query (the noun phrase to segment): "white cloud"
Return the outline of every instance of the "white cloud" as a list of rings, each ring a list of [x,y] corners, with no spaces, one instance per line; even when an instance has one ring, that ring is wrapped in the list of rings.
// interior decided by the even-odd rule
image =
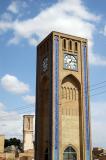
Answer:
[[[6,107],[5,106],[1,101],[0,103],[0,110],[2,110]]]
[[[11,12],[13,14],[17,14],[21,15],[20,12],[22,13],[23,9],[27,8],[28,7],[28,3],[27,5],[26,1],[22,0],[23,1],[19,0],[16,0],[12,1],[10,5],[7,7],[7,11]]]
[[[4,135],[9,137],[14,136],[19,136],[19,138],[22,134],[22,116],[20,115],[15,111],[9,112],[5,111],[6,106],[1,101],[0,104],[0,116],[1,114],[0,119],[0,134],[4,134]]]
[[[17,12],[18,14],[18,8],[17,1],[12,1],[12,3],[8,6],[7,10],[11,12],[16,14]]]
[[[106,133],[105,135],[106,131],[106,102],[91,102],[91,118],[92,132],[92,136],[93,146],[106,148]]]
[[[29,91],[29,86],[26,84],[18,80],[17,77],[16,77],[12,75],[7,74],[1,78],[1,84],[4,89],[12,93],[20,94],[25,93]]]
[[[25,95],[27,96],[23,96],[23,99],[26,103],[31,104],[35,104],[35,96]]]
[[[29,44],[33,46],[36,46],[37,44],[37,40],[33,38],[30,38],[29,40]]]
[[[20,40],[19,36],[15,36],[13,37],[8,41],[8,45],[15,44],[13,45],[17,45],[18,44]]]
[[[93,57],[91,54],[92,58],[90,61],[92,61],[92,64],[96,65],[99,66],[97,65],[106,66],[106,57],[100,56],[98,55],[100,54],[96,55],[98,54],[94,54]]]
[[[6,13],[3,13],[0,17],[1,20],[4,21],[2,20],[7,21],[12,21],[12,15],[9,13],[5,12]]]
[[[14,137],[21,138],[22,140],[23,136],[23,115],[27,114],[26,115],[29,114],[29,112],[28,114],[27,112],[23,114],[19,114],[18,112],[14,111],[7,112],[5,109],[6,108],[5,103],[4,105],[1,101],[0,104],[0,116],[1,114],[0,119],[0,134],[2,134],[6,136],[6,138],[9,138]],[[34,113],[30,113],[31,114],[34,115]]]
[[[94,41],[90,40],[88,42],[88,50],[89,48],[88,53],[89,62],[94,65],[96,66],[100,65],[101,66],[106,66],[106,57],[102,56],[99,54],[93,52],[93,42]]]
[[[0,21],[0,31],[4,32],[5,31],[10,30],[8,29],[12,29],[12,22],[2,21],[4,20]]]
[[[105,24],[103,31],[101,31],[101,35],[102,33],[105,37],[106,35],[106,26]]]
[[[9,40],[9,44],[16,43],[14,44],[18,43],[21,38],[26,38],[29,42],[29,44],[36,45],[38,41],[39,41],[44,38],[47,34],[54,30],[56,31],[63,32],[65,33],[83,37],[88,39],[89,41],[89,60],[91,64],[98,65],[106,65],[106,60],[100,56],[96,54],[96,57],[93,53],[93,33],[95,32],[96,28],[96,22],[100,20],[100,16],[97,16],[89,11],[82,2],[81,0],[59,0],[58,2],[42,11],[36,16],[32,18],[25,20],[21,21],[17,20],[9,23],[5,21],[1,21],[0,24],[0,29],[1,31],[12,30],[14,35],[14,37],[13,38]],[[37,39],[33,39],[33,36],[37,36]]]

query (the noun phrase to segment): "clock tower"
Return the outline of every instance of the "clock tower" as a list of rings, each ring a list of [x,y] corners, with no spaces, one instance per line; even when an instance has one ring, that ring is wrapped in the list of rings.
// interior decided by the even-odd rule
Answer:
[[[36,94],[36,140],[35,138],[36,145],[35,150],[36,156],[36,160],[91,160],[91,153],[90,118],[89,97],[88,84],[88,68],[87,45],[87,40],[83,38],[73,36],[57,32],[53,32],[45,38],[37,47],[37,71]]]

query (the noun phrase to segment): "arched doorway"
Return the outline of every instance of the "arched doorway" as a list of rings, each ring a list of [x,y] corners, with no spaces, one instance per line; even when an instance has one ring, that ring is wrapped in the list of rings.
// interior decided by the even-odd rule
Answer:
[[[63,160],[77,160],[77,154],[74,148],[70,146],[68,147],[64,150],[63,156]]]

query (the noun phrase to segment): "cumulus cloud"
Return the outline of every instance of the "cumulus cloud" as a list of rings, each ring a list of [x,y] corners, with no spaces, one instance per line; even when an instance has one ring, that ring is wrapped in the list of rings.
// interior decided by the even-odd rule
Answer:
[[[1,78],[1,86],[6,90],[12,93],[18,94],[22,94],[28,92],[29,91],[29,87],[28,84],[26,84],[17,79],[18,78],[12,75],[7,74]]]
[[[106,119],[106,102],[91,102],[91,118],[92,122],[91,120],[92,124],[91,122],[92,128],[92,136],[93,146],[99,147],[103,147],[106,148],[106,133],[105,135],[106,131],[106,121],[105,123]],[[100,137],[102,134],[102,138]],[[103,145],[104,143],[104,147]]]
[[[34,38],[30,38],[29,40],[29,44],[33,46],[36,46],[37,44],[37,40]]]
[[[11,2],[7,8],[7,12],[10,12],[12,14],[18,14],[20,16],[22,14],[23,9],[27,8],[28,7],[28,3],[27,5],[26,1],[22,0],[23,1],[19,0],[15,0]],[[21,14],[20,13],[21,11]]]
[[[16,111],[9,111],[11,112],[7,111],[9,112],[6,111],[6,107],[4,103],[0,102],[0,116],[1,114],[0,119],[0,134],[2,134],[6,136],[6,138],[16,137],[22,139],[23,137],[23,115],[25,115],[29,114],[27,111],[25,112],[27,113],[21,114],[20,114]],[[32,111],[30,114],[33,115],[36,113],[32,113]],[[35,122],[35,119],[34,120]]]
[[[101,54],[95,53],[93,51],[93,45],[94,45],[92,40],[89,40],[88,43],[88,54],[89,62],[92,64],[96,66],[100,65],[101,66],[106,66],[106,57],[102,56]]]
[[[74,0],[68,1],[70,0],[65,0],[63,1],[58,3],[43,11],[33,18],[23,21],[16,21],[11,24],[6,25],[8,30],[11,25],[11,29],[12,29],[17,32],[17,33],[23,37],[28,37],[28,38],[34,34],[36,34],[38,35],[40,39],[45,36],[50,32],[53,30],[55,30],[67,33],[83,36],[87,38],[92,38],[92,33],[94,29],[94,25],[84,20],[89,20],[93,21],[98,20],[98,17],[92,14],[87,11],[86,10],[83,5],[79,4],[80,0],[78,0],[72,1]],[[81,14],[83,10],[83,12],[85,13]],[[2,30],[4,27],[3,25]],[[58,16],[55,15],[59,14],[58,15]],[[75,9],[78,8],[77,10]],[[23,27],[24,26],[26,27]]]
[[[9,13],[6,12],[4,13],[0,16],[1,21],[2,20],[7,21],[11,21],[12,19],[12,15]]]
[[[0,103],[0,110],[2,110],[6,107],[5,106],[1,101]]]
[[[12,1],[12,3],[8,6],[7,10],[11,12],[16,14],[17,12],[18,14],[18,8],[17,1]]]
[[[96,54],[95,53],[92,57],[91,61],[93,62],[91,63],[97,66],[100,65],[102,66],[106,66],[106,58],[102,56],[100,56]]]
[[[106,36],[106,26],[105,24],[103,31],[100,32],[105,36]]]
[[[90,12],[86,6],[85,6],[81,0],[59,0],[58,2],[42,11],[39,14],[32,18],[25,20],[21,20],[23,21],[16,20],[12,22],[0,21],[0,31],[4,33],[5,32],[9,30],[13,31],[14,36],[13,38],[9,40],[9,44],[13,43],[17,44],[21,38],[24,38],[28,40],[30,45],[35,45],[43,38],[49,33],[54,30],[56,31],[63,32],[65,33],[83,37],[88,39],[89,41],[89,60],[91,64],[98,65],[106,65],[106,60],[100,56],[96,54],[96,57],[93,51],[93,33],[95,32],[96,28],[96,22],[100,20],[100,16],[98,16]],[[33,40],[33,36],[37,37],[37,40],[35,37]]]
[[[5,103],[4,105],[1,101],[0,104],[0,116],[1,114],[0,119],[0,134],[4,134],[6,136],[10,137],[15,136],[19,136],[19,138],[22,134],[22,116],[20,115],[15,111],[9,112],[5,111],[6,108]]]
[[[27,96],[23,96],[23,99],[26,103],[31,104],[35,104],[35,96],[25,95]]]
[[[8,41],[8,45],[15,44],[13,45],[17,45],[18,44],[20,40],[19,36],[15,36]]]

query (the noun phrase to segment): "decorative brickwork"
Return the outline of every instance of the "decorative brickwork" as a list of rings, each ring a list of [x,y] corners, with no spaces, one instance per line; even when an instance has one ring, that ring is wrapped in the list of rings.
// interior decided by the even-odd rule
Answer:
[[[56,32],[53,32],[48,36],[38,45],[37,50],[37,74],[36,97],[36,138],[35,143],[36,141],[36,160],[71,160],[87,160],[91,160],[91,151],[90,128],[89,103],[89,94],[87,89],[88,85],[88,75],[87,52],[87,41],[86,39],[68,35]],[[86,49],[82,47],[86,45]]]

